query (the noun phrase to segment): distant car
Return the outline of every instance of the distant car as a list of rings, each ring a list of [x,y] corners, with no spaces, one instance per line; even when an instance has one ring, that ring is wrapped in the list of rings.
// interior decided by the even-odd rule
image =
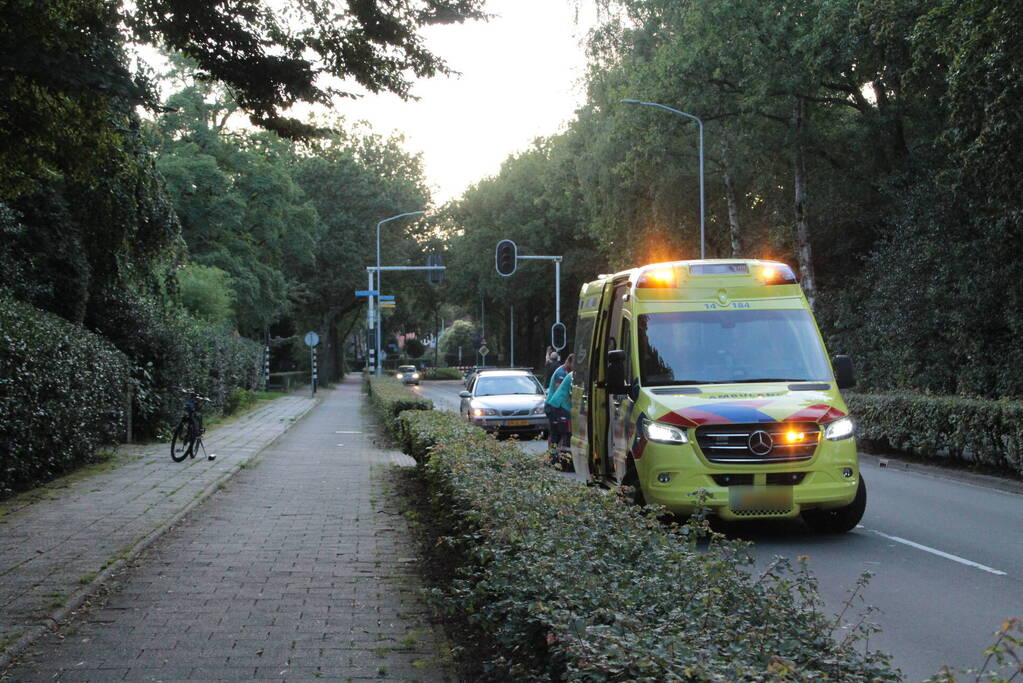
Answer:
[[[405,385],[412,384],[419,385],[421,376],[420,374],[414,365],[403,365],[398,367],[396,375],[396,379],[401,380]]]
[[[538,379],[528,370],[514,370],[480,369],[472,377],[466,390],[460,393],[460,414],[470,422],[488,431],[503,433],[538,434],[548,432],[549,423],[544,411],[545,392]]]

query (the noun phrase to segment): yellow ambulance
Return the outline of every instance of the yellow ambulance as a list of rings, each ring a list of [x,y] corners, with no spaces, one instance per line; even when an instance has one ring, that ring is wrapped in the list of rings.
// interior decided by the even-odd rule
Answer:
[[[757,260],[701,260],[653,264],[601,277],[582,286],[574,343],[572,455],[576,471],[589,479],[614,486],[621,485],[640,502],[659,505],[683,515],[704,505],[724,520],[802,517],[814,530],[842,534],[858,525],[866,505],[866,489],[858,468],[853,424],[839,390],[855,384],[849,357],[829,359],[809,305],[791,268],[782,263]]]

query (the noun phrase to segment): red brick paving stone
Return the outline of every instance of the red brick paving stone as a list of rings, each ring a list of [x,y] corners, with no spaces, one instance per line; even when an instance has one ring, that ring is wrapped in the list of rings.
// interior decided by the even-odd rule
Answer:
[[[173,671],[189,680],[239,678],[275,680],[454,680],[454,674],[441,658],[441,638],[431,627],[420,599],[407,522],[391,504],[383,470],[405,460],[373,446],[372,429],[357,381],[348,381],[325,393],[325,401],[204,504],[139,557],[135,567],[118,578],[124,584],[94,609],[76,618],[68,637],[47,636],[7,673],[15,680],[55,670],[54,659],[95,670],[105,666],[127,666],[126,653],[140,652],[125,676],[126,680],[158,680]],[[109,645],[114,633],[118,647]]]
[[[66,488],[53,490],[48,499],[18,507],[13,500],[0,505],[0,540],[0,644],[14,640],[14,635],[44,624],[59,601],[83,589],[82,578],[99,573],[105,564],[174,518],[212,484],[231,473],[284,432],[317,403],[311,397],[292,395],[272,401],[228,424],[210,429],[204,440],[209,451],[218,455],[214,462],[199,457],[176,464],[170,458],[168,444],[122,446],[117,452],[129,461],[120,466],[73,483]]]

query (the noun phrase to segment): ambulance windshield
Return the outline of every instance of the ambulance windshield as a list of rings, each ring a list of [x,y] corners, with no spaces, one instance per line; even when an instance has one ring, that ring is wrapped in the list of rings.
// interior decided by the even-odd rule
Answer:
[[[809,311],[795,309],[791,310],[716,310],[638,315],[637,325],[641,381],[644,386],[695,385],[702,384],[781,381],[832,381],[830,368]]]

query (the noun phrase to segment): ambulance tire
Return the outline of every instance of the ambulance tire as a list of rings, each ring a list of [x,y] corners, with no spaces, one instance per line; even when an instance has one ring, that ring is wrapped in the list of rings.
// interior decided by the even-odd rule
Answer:
[[[640,484],[639,479],[634,460],[630,454],[627,460],[627,469],[626,474],[621,483],[622,491],[622,496],[628,503],[640,506],[644,506],[646,503]]]
[[[848,506],[831,510],[812,509],[803,512],[802,516],[807,525],[816,532],[830,534],[840,534],[848,532],[858,525],[865,511],[867,497],[865,483],[861,475],[855,498]]]

